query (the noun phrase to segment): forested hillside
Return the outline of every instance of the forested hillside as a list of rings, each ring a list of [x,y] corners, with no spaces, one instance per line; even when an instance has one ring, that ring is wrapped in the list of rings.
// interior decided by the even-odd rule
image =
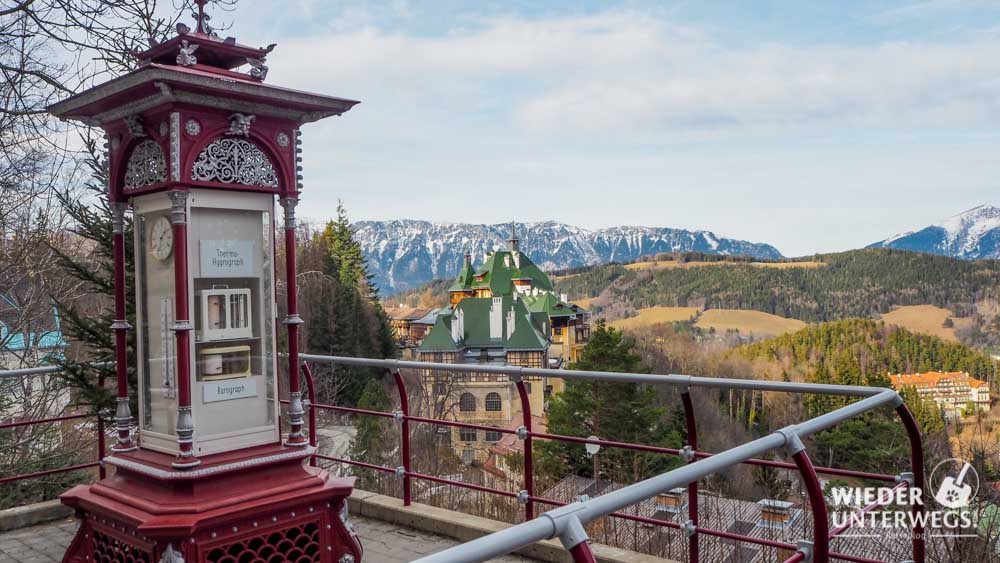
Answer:
[[[949,371],[967,371],[978,378],[986,380],[994,374],[994,363],[987,354],[973,350],[961,344],[946,342],[937,337],[912,332],[880,321],[864,319],[850,319],[841,321],[811,325],[797,332],[735,349],[733,353],[750,360],[766,359],[776,361],[789,368],[796,367],[804,371],[805,381],[851,385],[889,386],[887,373],[914,373],[934,370]]]
[[[976,302],[995,293],[1000,281],[1000,260],[966,261],[931,255],[886,249],[867,249],[842,253],[816,256],[813,260],[823,263],[820,267],[767,268],[738,262],[700,267],[633,270],[617,264],[598,267],[558,279],[557,289],[575,299],[600,296],[604,292],[611,300],[637,308],[656,306],[694,306],[717,309],[751,309],[810,322],[819,322],[854,317],[868,317],[887,312],[897,305],[931,304],[950,309],[959,317],[972,313]]]

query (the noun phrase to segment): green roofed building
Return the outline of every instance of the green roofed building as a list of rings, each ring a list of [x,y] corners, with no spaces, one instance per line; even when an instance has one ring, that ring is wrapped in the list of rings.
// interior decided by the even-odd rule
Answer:
[[[481,268],[474,268],[471,255],[466,254],[464,263],[450,288],[450,307],[439,311],[434,325],[426,335],[417,350],[419,361],[431,362],[557,368],[576,359],[589,334],[587,311],[556,295],[551,280],[519,247],[519,241],[513,228],[508,249],[490,253]],[[432,386],[438,412],[453,412],[457,420],[484,425],[507,428],[521,419],[521,404],[515,387],[506,376],[433,372],[425,373],[425,385]],[[453,447],[468,463],[486,460],[502,433],[455,428],[451,435]],[[563,390],[561,378],[524,377],[532,413],[541,415],[548,397]]]

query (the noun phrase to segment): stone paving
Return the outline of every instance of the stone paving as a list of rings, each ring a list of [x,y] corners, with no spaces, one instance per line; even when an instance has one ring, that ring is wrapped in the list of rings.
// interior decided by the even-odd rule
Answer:
[[[364,549],[364,563],[402,563],[411,561],[421,556],[440,551],[457,543],[453,540],[369,518],[352,516],[351,520],[361,539]],[[76,530],[77,524],[73,519],[66,519],[31,527],[0,533],[0,563],[59,563]],[[513,556],[492,560],[498,563],[528,563],[534,560]]]

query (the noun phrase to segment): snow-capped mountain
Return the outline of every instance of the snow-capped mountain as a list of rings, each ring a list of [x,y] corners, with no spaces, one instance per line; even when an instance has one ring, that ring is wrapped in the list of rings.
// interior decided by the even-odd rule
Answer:
[[[355,224],[356,236],[368,260],[370,270],[384,295],[415,287],[434,279],[450,278],[457,274],[465,252],[471,252],[476,266],[481,265],[486,254],[498,248],[506,247],[511,228],[509,223],[492,225],[478,224],[436,223],[414,220],[395,220],[391,221],[363,221]],[[770,245],[723,238],[707,231],[689,231],[680,229],[627,226],[590,230],[551,221],[515,225],[522,249],[545,271],[614,261],[625,262],[658,252],[691,251],[731,255],[749,255],[760,258],[776,259],[782,257],[779,251]]]
[[[884,247],[938,254],[967,259],[1000,258],[1000,208],[988,205],[981,205],[932,225],[919,230],[899,234],[871,245],[868,247]]]

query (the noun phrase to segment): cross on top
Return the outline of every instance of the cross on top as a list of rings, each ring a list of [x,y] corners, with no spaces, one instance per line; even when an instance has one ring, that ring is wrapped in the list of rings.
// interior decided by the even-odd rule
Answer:
[[[208,0],[194,0],[194,3],[198,6],[197,20],[197,27],[196,31],[199,33],[205,33],[206,31],[204,28],[204,23],[206,16],[204,10],[205,4],[206,6]]]

